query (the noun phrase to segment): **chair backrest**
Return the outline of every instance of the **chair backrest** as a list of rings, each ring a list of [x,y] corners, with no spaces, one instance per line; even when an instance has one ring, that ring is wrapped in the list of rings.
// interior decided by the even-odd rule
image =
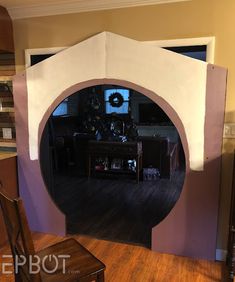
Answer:
[[[2,188],[0,191],[0,207],[1,205],[4,220],[12,253],[15,270],[16,281],[41,281],[39,273],[35,275],[29,274],[29,259],[34,259],[35,252],[31,234],[28,224],[25,212],[21,198],[14,199],[10,199]],[[18,266],[18,262],[23,265],[21,267],[20,265],[17,272],[16,262]],[[24,260],[27,261],[23,264]]]

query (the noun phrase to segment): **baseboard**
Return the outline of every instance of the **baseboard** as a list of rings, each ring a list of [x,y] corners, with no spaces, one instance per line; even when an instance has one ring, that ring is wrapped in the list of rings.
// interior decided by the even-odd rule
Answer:
[[[226,260],[227,252],[226,250],[222,249],[216,249],[216,261],[225,261]]]

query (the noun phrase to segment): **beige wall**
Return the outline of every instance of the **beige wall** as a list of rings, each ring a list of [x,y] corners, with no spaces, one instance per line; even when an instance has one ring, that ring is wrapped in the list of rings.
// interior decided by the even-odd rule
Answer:
[[[225,117],[227,122],[235,122],[235,62],[234,58],[235,42],[235,30],[234,32],[235,19],[234,15],[235,9],[235,0],[191,0],[193,1],[161,5],[120,9],[114,10],[46,17],[18,20],[14,21],[14,31],[16,54],[16,62],[18,71],[24,68],[24,49],[31,48],[70,46],[86,38],[102,31],[109,31],[139,40],[152,40],[214,36],[216,37],[215,64],[228,68],[228,80],[226,104],[226,113]],[[223,149],[223,159],[220,210],[219,215],[218,248],[226,249],[227,228],[229,213],[232,167],[233,160],[232,153],[235,146],[235,140],[225,139]]]

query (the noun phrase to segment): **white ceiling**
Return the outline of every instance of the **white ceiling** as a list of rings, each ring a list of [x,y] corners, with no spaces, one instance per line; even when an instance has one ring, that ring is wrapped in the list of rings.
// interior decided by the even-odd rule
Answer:
[[[44,0],[0,0],[0,6],[6,7],[12,19],[26,18],[33,17],[53,15],[73,13],[80,12],[111,9],[128,7],[149,5],[162,4],[167,3],[187,1],[192,1],[190,0],[48,0],[50,1]]]

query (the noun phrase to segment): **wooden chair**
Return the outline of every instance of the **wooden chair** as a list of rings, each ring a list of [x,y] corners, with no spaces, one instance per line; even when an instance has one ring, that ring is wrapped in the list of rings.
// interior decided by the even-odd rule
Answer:
[[[105,265],[74,239],[68,239],[48,247],[38,252],[35,251],[30,230],[27,221],[22,201],[20,198],[16,199],[9,199],[1,189],[0,194],[0,204],[2,209],[12,253],[15,273],[15,281],[20,282],[28,281],[33,282],[50,281],[48,282],[79,281],[104,281],[104,275]],[[40,272],[36,273],[30,273],[31,260],[32,261],[37,264],[40,260]],[[16,266],[17,260],[21,262],[18,273]],[[66,255],[70,257],[61,259],[60,255]],[[57,262],[59,263],[58,267],[54,270]],[[36,272],[35,266],[31,268]],[[24,263],[24,258],[27,261]]]

